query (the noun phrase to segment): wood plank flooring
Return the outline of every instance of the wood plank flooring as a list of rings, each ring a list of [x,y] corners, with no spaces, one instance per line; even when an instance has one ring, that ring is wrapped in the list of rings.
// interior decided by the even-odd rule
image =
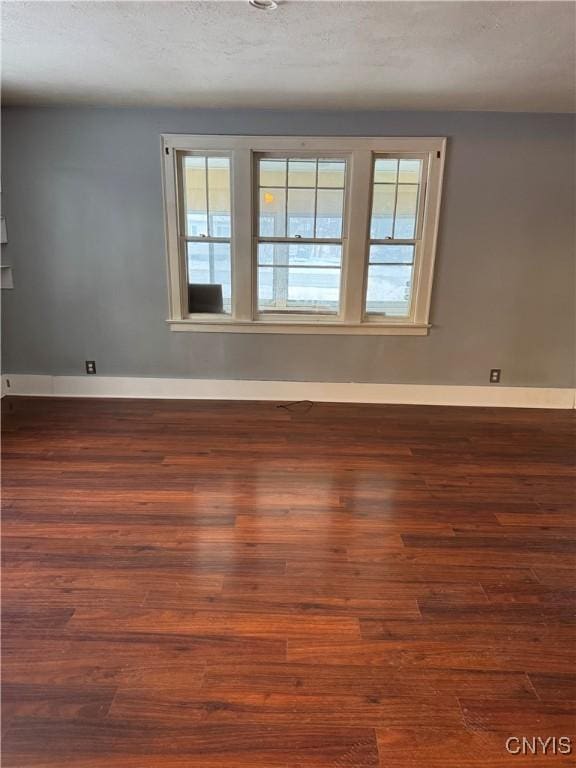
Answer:
[[[10,768],[459,768],[574,765],[574,755],[511,756],[504,747],[507,737],[571,736],[576,752],[575,723],[575,417],[564,411],[317,404],[279,408],[275,403],[4,398],[3,403],[3,767]]]

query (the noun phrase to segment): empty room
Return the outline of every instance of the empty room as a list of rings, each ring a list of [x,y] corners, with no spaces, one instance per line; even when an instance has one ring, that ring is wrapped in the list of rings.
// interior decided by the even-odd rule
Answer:
[[[2,0],[1,242],[2,400],[2,767],[19,768],[560,768],[576,761],[576,2],[359,0]]]

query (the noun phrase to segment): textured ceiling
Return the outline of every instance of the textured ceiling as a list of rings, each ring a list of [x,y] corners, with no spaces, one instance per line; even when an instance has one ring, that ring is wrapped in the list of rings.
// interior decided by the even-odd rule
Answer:
[[[410,2],[283,0],[275,12],[253,10],[246,0],[136,2],[35,2],[3,0],[2,7],[3,103],[67,103],[209,107],[230,107],[540,111],[575,112],[575,28],[576,6],[575,2]]]

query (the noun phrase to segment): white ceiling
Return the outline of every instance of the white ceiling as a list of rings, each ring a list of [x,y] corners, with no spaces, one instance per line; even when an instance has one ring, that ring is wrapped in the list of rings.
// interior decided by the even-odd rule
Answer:
[[[575,112],[575,32],[576,4],[572,2],[477,2],[411,2],[283,0],[275,12],[253,10],[246,0],[97,2],[3,1],[2,6],[3,102],[8,103],[67,103],[212,107],[231,107],[538,111]]]

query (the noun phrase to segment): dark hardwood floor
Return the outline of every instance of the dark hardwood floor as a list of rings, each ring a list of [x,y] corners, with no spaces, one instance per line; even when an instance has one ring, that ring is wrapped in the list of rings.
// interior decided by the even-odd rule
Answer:
[[[512,756],[504,749],[507,737],[572,736],[575,750],[575,634],[574,413],[562,411],[314,404],[280,408],[273,403],[253,403],[7,398],[3,399],[3,767],[10,768],[454,768],[574,765],[574,755]]]

